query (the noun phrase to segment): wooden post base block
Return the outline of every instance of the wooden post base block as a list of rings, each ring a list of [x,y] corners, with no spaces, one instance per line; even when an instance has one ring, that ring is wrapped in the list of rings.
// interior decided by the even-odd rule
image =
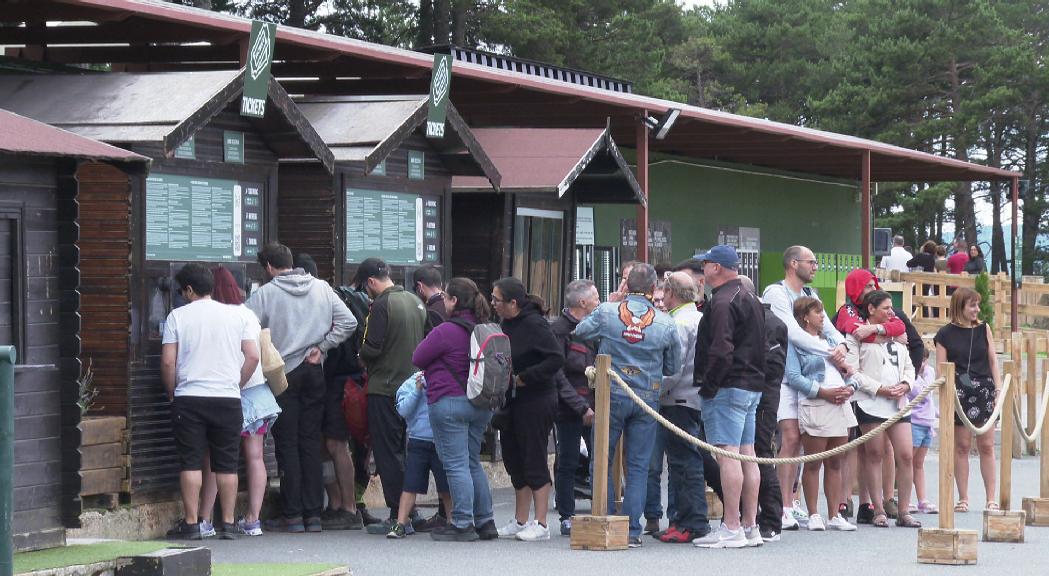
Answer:
[[[1022,510],[1026,513],[1026,525],[1044,527],[1049,525],[1049,499],[1043,498],[1022,498]]]
[[[976,564],[977,558],[978,535],[976,531],[932,528],[921,528],[918,534],[917,559],[919,563],[955,565],[961,565]]]
[[[573,550],[623,550],[628,548],[629,517],[623,516],[601,516],[577,515],[572,520],[572,525],[570,545]]]
[[[983,542],[1003,542],[1020,543],[1024,542],[1024,533],[1025,521],[1027,516],[1025,511],[984,511],[983,516]]]
[[[705,494],[707,503],[708,513],[707,515],[709,519],[719,519],[723,517],[723,504],[712,489],[708,487]]]
[[[211,551],[207,548],[169,548],[154,552],[128,558],[119,563],[116,572],[116,576],[207,576],[211,574]]]

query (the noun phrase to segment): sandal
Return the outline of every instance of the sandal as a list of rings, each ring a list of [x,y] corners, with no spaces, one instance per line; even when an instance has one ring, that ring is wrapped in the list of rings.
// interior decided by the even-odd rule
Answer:
[[[872,523],[876,527],[885,528],[889,526],[888,521],[887,515],[883,512],[877,512],[874,517]]]
[[[954,510],[955,512],[966,513],[969,509],[967,500],[961,500],[955,505]]]
[[[918,506],[919,512],[926,514],[938,514],[938,510],[937,506],[927,501],[921,501]]]
[[[991,501],[993,502],[988,502],[985,507],[986,512],[987,511],[1000,511],[1000,507],[998,503]]]
[[[896,521],[896,527],[921,528],[921,523],[915,520],[912,515],[908,514],[902,514]]]

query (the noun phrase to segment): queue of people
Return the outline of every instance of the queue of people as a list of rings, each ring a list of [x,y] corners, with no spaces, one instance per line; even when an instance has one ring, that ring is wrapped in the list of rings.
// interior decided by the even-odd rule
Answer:
[[[703,451],[661,427],[618,386],[611,388],[609,454],[593,454],[594,399],[585,372],[599,354],[610,355],[613,370],[638,399],[686,432],[734,454],[788,458],[832,450],[889,420],[937,376],[920,337],[868,270],[855,270],[846,279],[847,302],[832,318],[810,286],[819,264],[809,248],[792,245],[783,255],[784,277],[758,295],[751,280],[739,274],[739,257],[732,246],[719,246],[662,274],[646,263],[626,264],[620,286],[603,304],[592,280],[574,280],[565,288],[565,308],[554,315],[514,277],[498,280],[489,298],[467,277],[442,281],[438,268],[420,268],[410,291],[394,283],[387,263],[372,257],[359,264],[352,289],[335,290],[317,277],[313,261],[273,242],[257,254],[268,281],[246,298],[228,270],[187,263],[175,278],[186,304],[171,311],[164,328],[162,375],[171,403],[185,515],[168,536],[194,539],[359,529],[397,539],[425,531],[435,540],[460,542],[509,538],[529,542],[551,539],[550,496],[554,497],[560,535],[571,535],[579,479],[590,476],[580,454],[583,443],[590,458],[612,458],[622,443],[625,489],[620,513],[629,517],[628,545],[636,549],[646,533],[665,543],[691,543],[704,548],[744,548],[777,541],[785,529],[856,531],[857,525],[919,527],[915,514],[938,512],[926,499],[923,465],[938,415],[930,398],[858,450],[799,466],[765,466]],[[1000,386],[990,327],[978,321],[979,294],[961,287],[952,294],[950,323],[936,335],[935,361],[956,363],[959,395],[967,417],[978,426],[990,417]],[[497,527],[488,480],[479,458],[488,428],[497,429],[504,466],[516,493],[513,517]],[[266,487],[263,439],[272,432],[280,477],[279,513],[264,523],[259,519]],[[956,436],[958,511],[968,510],[968,431],[959,421]],[[382,485],[388,516],[371,516],[360,500],[370,456]],[[993,432],[977,437],[988,509],[995,509]],[[269,339],[259,339],[265,327],[282,362],[286,388],[268,386],[262,367]],[[246,466],[249,499],[241,519],[233,517],[241,449]],[[427,491],[432,475],[441,502],[437,515],[420,519],[415,500]],[[365,430],[343,409],[363,383]],[[725,505],[721,525],[711,526],[707,508],[708,485]],[[665,456],[669,473],[667,527],[661,526],[661,476]],[[551,476],[547,456],[551,432],[557,440],[555,473]],[[821,471],[827,512],[818,510]],[[854,480],[859,484],[859,508],[851,506]],[[333,473],[325,494],[324,460]],[[217,497],[222,517],[211,518]]]

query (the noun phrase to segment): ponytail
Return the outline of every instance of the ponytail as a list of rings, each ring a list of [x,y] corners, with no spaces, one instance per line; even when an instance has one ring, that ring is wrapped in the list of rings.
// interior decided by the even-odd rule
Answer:
[[[488,323],[491,316],[491,308],[486,299],[481,295],[477,286],[472,280],[462,277],[457,277],[450,280],[445,291],[446,296],[456,297],[455,311],[472,311],[478,323]]]

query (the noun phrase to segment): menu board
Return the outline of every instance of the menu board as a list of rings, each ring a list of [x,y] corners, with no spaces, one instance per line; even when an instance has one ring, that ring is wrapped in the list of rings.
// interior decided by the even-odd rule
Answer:
[[[440,219],[439,198],[411,194],[350,188],[346,188],[346,262],[361,262],[368,257],[380,257],[389,264],[406,265],[437,262],[439,258],[440,232],[439,223]]]
[[[220,262],[254,259],[262,239],[262,184],[221,179],[154,173],[146,178],[146,258],[153,260],[198,261]]]

